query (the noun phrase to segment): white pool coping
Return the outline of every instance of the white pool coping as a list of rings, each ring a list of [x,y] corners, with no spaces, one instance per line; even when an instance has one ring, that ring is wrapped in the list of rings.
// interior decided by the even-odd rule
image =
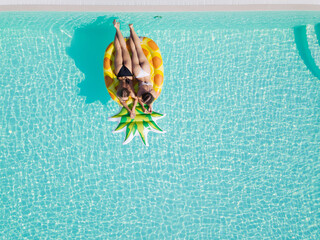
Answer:
[[[0,5],[0,11],[59,11],[92,12],[186,12],[190,11],[194,12],[209,11],[320,11],[320,5],[308,4],[249,4],[247,5],[125,5],[127,6],[119,5]]]

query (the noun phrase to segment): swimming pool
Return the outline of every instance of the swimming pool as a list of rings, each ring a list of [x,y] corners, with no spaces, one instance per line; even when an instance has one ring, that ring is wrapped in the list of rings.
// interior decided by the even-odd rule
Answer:
[[[320,107],[320,34],[319,30],[320,12],[164,13],[33,13],[0,13],[1,87],[1,102],[0,235],[3,239],[248,239],[315,239],[319,236],[320,164]],[[157,122],[166,134],[149,133],[149,147],[144,146],[137,137],[127,145],[122,145],[124,135],[111,133],[117,125],[107,121],[110,116],[116,114],[119,108],[110,98],[104,84],[102,67],[104,51],[115,36],[112,21],[116,16],[122,24],[121,29],[125,36],[129,34],[127,24],[134,23],[138,35],[151,37],[160,47],[164,64],[164,84],[162,92],[154,107],[156,111],[167,114]]]

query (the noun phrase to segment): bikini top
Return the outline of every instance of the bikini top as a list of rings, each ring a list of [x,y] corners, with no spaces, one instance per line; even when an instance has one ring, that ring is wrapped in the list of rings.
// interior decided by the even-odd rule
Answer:
[[[133,76],[133,75],[128,68],[124,65],[123,65],[120,70],[118,74],[117,73],[117,78],[122,77],[129,76]]]

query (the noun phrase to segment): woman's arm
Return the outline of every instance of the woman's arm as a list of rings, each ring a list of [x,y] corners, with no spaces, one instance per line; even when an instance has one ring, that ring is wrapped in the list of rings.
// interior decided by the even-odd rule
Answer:
[[[142,108],[144,113],[148,113],[148,112],[145,108],[143,102],[142,103],[141,98],[138,97],[138,101]]]
[[[153,102],[149,105],[149,107],[148,112],[151,113],[153,112],[152,106]]]
[[[136,115],[135,110],[138,100],[138,98],[136,97],[132,97],[134,100],[133,106],[131,110],[131,115],[129,116],[133,119],[134,119]]]
[[[127,102],[123,101],[119,98],[120,103],[127,109],[127,110],[131,115],[131,110],[130,109],[126,103]]]

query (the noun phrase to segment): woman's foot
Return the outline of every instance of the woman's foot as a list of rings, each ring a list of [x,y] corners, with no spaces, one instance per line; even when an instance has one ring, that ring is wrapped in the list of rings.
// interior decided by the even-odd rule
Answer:
[[[129,24],[129,28],[132,29],[133,29],[133,24]]]
[[[116,29],[119,29],[120,25],[120,23],[115,21],[117,20],[115,19],[114,18],[113,24]]]

